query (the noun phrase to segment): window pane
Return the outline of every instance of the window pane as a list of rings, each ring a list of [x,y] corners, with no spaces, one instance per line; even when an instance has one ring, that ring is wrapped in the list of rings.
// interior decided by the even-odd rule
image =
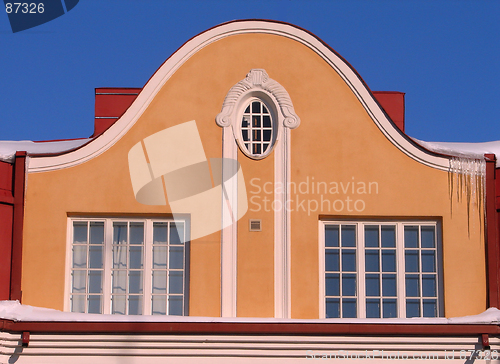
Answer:
[[[72,295],[71,298],[71,312],[85,313],[86,297],[85,295]]]
[[[73,243],[76,244],[86,244],[87,242],[87,222],[74,222],[73,225]]]
[[[93,313],[98,314],[102,313],[101,310],[101,296],[99,295],[90,295],[88,298],[88,313]]]
[[[417,275],[406,275],[406,296],[409,297],[419,297],[420,295],[419,280],[419,276]]]
[[[258,116],[254,115],[252,117],[252,127],[256,127],[260,128],[261,126],[261,117],[257,115]],[[259,139],[255,139],[255,134],[253,137],[254,139],[252,140],[257,140]]]
[[[179,245],[183,243],[184,239],[184,224],[182,223],[172,223],[170,227],[170,244],[177,245]]]
[[[103,266],[103,246],[90,245],[89,250],[89,267],[92,268],[102,268]]]
[[[368,225],[370,226],[365,226],[365,247],[379,247],[379,226],[377,225]]]
[[[76,268],[86,268],[87,264],[87,246],[85,245],[75,245],[77,246],[73,246],[73,267]]]
[[[434,275],[423,275],[422,278],[422,293],[424,297],[435,297],[437,296],[436,283],[436,276]]]
[[[347,249],[343,249],[342,252],[342,271],[355,272],[356,270],[356,250]]]
[[[167,247],[165,246],[154,246],[153,249],[153,267],[154,269],[161,268],[166,268],[167,266]]]
[[[390,249],[392,250],[383,250],[382,253],[382,271],[385,272],[396,272],[396,254],[395,250]]]
[[[406,314],[407,318],[416,317],[420,317],[420,300],[411,299],[407,299],[406,302]]]
[[[142,293],[143,287],[142,282],[143,284],[142,277],[142,271],[130,271],[129,274],[129,293]]]
[[[113,244],[126,244],[128,240],[127,229],[127,223],[125,222],[115,222],[113,225]]]
[[[366,287],[366,295],[369,296],[380,296],[380,276],[377,274],[367,274],[365,279]]]
[[[144,240],[144,223],[132,222],[130,224],[130,244],[138,245],[142,245]]]
[[[366,250],[365,257],[365,268],[367,272],[378,272],[380,271],[379,266],[379,250]]]
[[[132,269],[141,269],[143,266],[143,247],[141,246],[131,246],[129,247],[130,251],[129,250],[130,258],[130,263],[129,267]]]
[[[435,251],[429,251],[423,250],[421,254],[422,254],[422,271],[425,272],[436,272],[435,259]]]
[[[269,127],[273,126],[271,124],[271,120],[270,116],[265,115],[263,118],[263,127]]]
[[[383,299],[383,317],[386,318],[392,318],[397,317],[397,306],[396,299]]]
[[[183,272],[181,271],[173,271],[169,272],[169,293],[175,293],[182,294],[183,292]]]
[[[382,247],[395,247],[396,245],[396,241],[395,226],[386,226],[382,225],[381,230],[381,237]]]
[[[127,272],[125,271],[114,271],[112,274],[112,292],[115,293],[125,294],[126,292],[127,280]]]
[[[382,277],[382,295],[385,296],[394,297],[397,295],[396,290],[396,275],[394,274],[384,274]]]
[[[90,244],[102,245],[104,242],[104,222],[91,222],[90,225]]]
[[[252,103],[252,113],[259,113],[261,112],[261,108],[260,107],[261,103],[259,101],[255,101],[253,102]]]
[[[436,300],[423,299],[423,317],[437,317],[437,305]]]
[[[73,271],[72,273],[73,277],[72,282],[72,292],[75,293],[85,293],[86,291],[86,286],[87,274],[85,270],[81,271]]]
[[[256,154],[261,154],[261,145],[259,144],[253,144],[253,152],[251,153]]]
[[[340,299],[336,298],[327,298],[326,301],[326,318],[339,318],[340,316]]]
[[[270,130],[263,130],[263,139],[264,141],[268,141],[268,143],[271,139],[272,131]]]
[[[268,110],[264,104],[262,104],[262,113],[269,113]]]
[[[339,271],[339,250],[337,249],[327,249],[325,255],[325,270],[328,271]]]
[[[112,306],[111,313],[114,314],[120,314],[125,315],[126,313],[126,296],[122,295],[113,295],[112,298]]]
[[[433,226],[423,226],[421,229],[422,238],[421,244],[422,242],[422,248],[435,248],[435,227]]]
[[[345,296],[356,296],[356,275],[354,274],[344,274],[342,277],[342,295]]]
[[[353,318],[357,317],[356,299],[342,299],[342,317],[347,318]]]
[[[405,252],[405,268],[406,272],[419,272],[419,251],[415,250],[409,250]]]
[[[142,296],[138,296],[134,295],[133,296],[129,296],[129,310],[128,314],[131,315],[138,315],[142,314]]]
[[[325,228],[325,246],[328,247],[339,247],[339,226],[337,225],[327,225]]]
[[[248,130],[242,130],[242,133],[243,141],[247,141],[251,140],[249,138]]]
[[[175,315],[182,316],[183,314],[183,304],[182,297],[180,296],[173,296],[169,295],[168,300],[169,310],[168,308],[169,315]]]
[[[168,223],[159,222],[155,222],[154,224],[153,222],[153,244],[167,244]]]
[[[355,232],[355,225],[342,225],[341,231],[342,237],[342,247],[355,247],[356,245],[356,240],[355,242],[356,237]]]
[[[367,299],[366,302],[366,317],[369,318],[380,318],[380,299]]]
[[[253,130],[253,141],[262,141],[262,139],[261,130]],[[260,125],[260,117],[255,117],[255,120],[259,120],[258,121]]]
[[[159,296],[153,296],[152,299],[152,314],[155,315],[166,315],[166,296],[161,295]]]
[[[165,293],[166,295],[167,285],[167,272],[163,270],[160,271],[156,270],[158,271],[153,271],[153,275],[152,290],[153,293]]]
[[[120,245],[118,245],[113,247],[113,268],[116,269],[123,269],[127,267],[127,250],[126,246]]]
[[[340,296],[340,278],[339,274],[335,274],[327,273],[325,277],[325,290],[326,296]]]
[[[169,269],[182,269],[184,265],[183,248],[182,246],[178,247],[174,246],[171,246],[169,250]]]
[[[102,293],[102,271],[89,271],[89,293]]]
[[[404,230],[405,248],[417,248],[419,247],[418,240],[419,227],[417,226],[406,226],[405,225]]]

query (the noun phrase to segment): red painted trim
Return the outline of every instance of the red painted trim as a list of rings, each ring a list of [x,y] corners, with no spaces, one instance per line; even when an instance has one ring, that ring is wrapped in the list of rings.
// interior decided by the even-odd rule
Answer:
[[[22,347],[27,347],[29,346],[30,338],[30,332],[26,331],[22,333]]]
[[[8,300],[10,296],[11,268],[12,238],[13,222],[13,206],[10,204],[6,204],[0,203],[0,276],[0,300]]]
[[[485,154],[486,166],[486,223],[486,236],[485,238],[486,248],[487,277],[488,307],[500,307],[500,256],[498,226],[498,218],[496,208],[496,185],[495,187],[496,158],[494,154]]]
[[[36,143],[45,143],[52,142],[69,141],[79,140],[88,139],[86,138],[71,138],[67,139],[59,139],[51,140],[35,141],[32,142]]]
[[[481,342],[483,350],[489,350],[490,346],[489,339],[489,335],[487,334],[482,334],[481,337]]]
[[[496,325],[466,324],[349,324],[327,323],[273,323],[197,322],[84,322],[16,322],[10,320],[0,319],[0,331],[15,332],[45,333],[76,334],[82,333],[89,334],[120,333],[133,334],[210,334],[214,335],[225,334],[250,335],[394,335],[417,336],[453,336],[476,335],[480,336],[484,334],[496,335],[500,334],[500,327]]]
[[[498,211],[500,208],[500,178],[496,178],[496,207]],[[495,169],[497,174],[496,175],[500,176],[500,168],[497,168]]]
[[[10,293],[10,300],[19,300],[21,303],[21,297],[22,255],[23,227],[25,199],[26,158],[27,154],[25,151],[18,151],[15,156],[14,173],[14,192],[13,230],[12,247],[12,257]]]

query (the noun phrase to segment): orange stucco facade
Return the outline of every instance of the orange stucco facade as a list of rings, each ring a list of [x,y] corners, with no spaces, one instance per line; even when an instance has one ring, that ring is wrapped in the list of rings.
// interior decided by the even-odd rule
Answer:
[[[22,272],[22,297],[25,304],[63,310],[68,293],[68,252],[71,248],[68,233],[68,217],[170,217],[170,206],[153,206],[141,204],[135,199],[129,175],[128,152],[136,144],[150,135],[175,125],[195,120],[207,158],[222,158],[222,129],[214,122],[228,91],[252,69],[263,69],[286,90],[301,121],[300,126],[290,131],[290,181],[298,190],[291,190],[290,277],[291,318],[318,318],[320,297],[319,234],[318,224],[321,219],[383,219],[437,220],[442,230],[442,275],[444,314],[448,317],[478,314],[486,309],[486,283],[483,221],[477,207],[468,212],[466,202],[450,196],[449,173],[423,164],[404,153],[380,130],[365,107],[341,75],[316,52],[296,40],[277,35],[248,33],[226,37],[211,43],[190,56],[157,91],[151,101],[142,108],[136,121],[109,149],[78,165],[51,171],[28,173],[24,225]],[[274,264],[275,215],[271,207],[266,210],[264,199],[273,200],[274,170],[278,158],[274,152],[260,160],[250,159],[238,150],[238,160],[243,171],[249,201],[247,213],[238,222],[237,249],[237,316],[254,317],[274,317]],[[195,316],[221,316],[221,232],[216,233],[191,241],[189,276],[189,314]],[[262,231],[248,231],[249,219],[261,219]],[[328,184],[328,193],[317,188],[319,182]]]

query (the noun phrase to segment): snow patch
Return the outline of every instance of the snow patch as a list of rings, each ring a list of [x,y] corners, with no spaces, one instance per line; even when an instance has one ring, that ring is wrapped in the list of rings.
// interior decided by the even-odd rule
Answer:
[[[500,141],[496,141],[477,143],[465,143],[443,142],[428,142],[419,140],[415,138],[411,138],[417,143],[429,150],[437,153],[449,155],[460,158],[469,158],[483,160],[484,158],[484,154],[495,154],[497,159],[496,167],[500,167]]]
[[[454,318],[405,318],[383,319],[287,319],[265,318],[232,318],[210,317],[178,316],[140,315],[134,316],[103,314],[91,314],[64,312],[52,309],[23,305],[16,301],[0,301],[0,318],[15,321],[60,322],[213,322],[256,323],[345,323],[368,324],[500,324],[500,311],[496,308],[490,308],[486,311],[478,315]]]
[[[50,142],[17,141],[0,141],[0,161],[11,163],[14,162],[16,151],[25,151],[29,154],[48,154],[65,152],[77,148],[90,141],[90,137],[85,139],[69,140]]]

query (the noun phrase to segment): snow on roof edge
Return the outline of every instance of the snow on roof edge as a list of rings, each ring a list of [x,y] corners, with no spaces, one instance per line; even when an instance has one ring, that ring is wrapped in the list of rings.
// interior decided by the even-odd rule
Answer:
[[[479,159],[484,159],[484,154],[495,154],[497,159],[496,167],[500,169],[500,141],[496,141],[477,143],[434,142],[428,142],[409,137],[414,141],[428,150],[438,153],[457,157],[461,157]]]
[[[212,317],[140,315],[134,316],[103,314],[91,314],[64,312],[52,309],[23,305],[16,301],[0,301],[0,318],[10,320],[17,322],[22,321],[51,322],[186,322],[199,322],[216,323],[220,322],[243,323],[325,323],[378,324],[485,324],[496,325],[500,324],[500,311],[496,308],[490,308],[484,312],[478,315],[453,318],[420,318],[366,319],[289,319],[263,318],[250,318],[240,317],[234,318]]]
[[[0,141],[0,160],[9,163],[13,163],[15,158],[16,151],[25,151],[29,154],[43,154],[62,153],[79,147],[85,144],[91,140],[91,138],[83,138],[85,139],[66,140],[51,142],[37,142],[25,140],[23,141]]]

